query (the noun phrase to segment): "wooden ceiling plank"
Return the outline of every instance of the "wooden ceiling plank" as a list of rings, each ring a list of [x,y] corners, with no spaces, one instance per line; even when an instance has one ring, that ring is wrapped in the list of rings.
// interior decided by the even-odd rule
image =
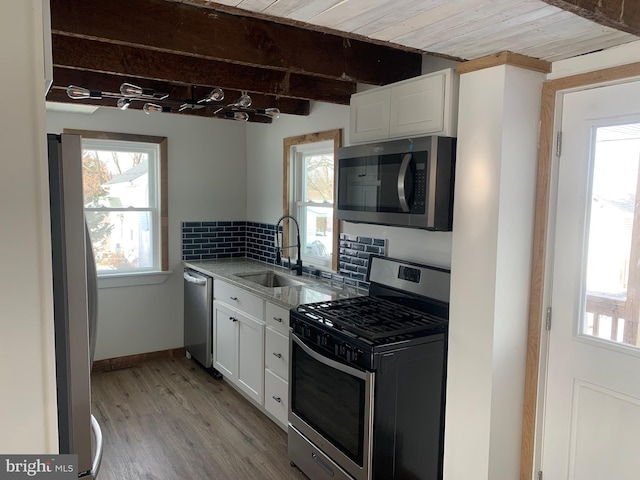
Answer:
[[[601,26],[597,27],[598,31],[594,31],[593,26],[583,18],[574,16],[573,22],[570,20],[563,24],[556,24],[557,28],[552,28],[544,27],[536,34],[536,42],[521,46],[522,47],[517,50],[525,55],[536,56],[539,58],[546,56],[547,50],[552,49],[557,45],[567,42],[570,39],[586,39],[596,37],[614,30]],[[576,47],[581,48],[578,43]],[[567,32],[571,33],[567,36]]]
[[[529,53],[552,62],[552,58],[560,58],[564,53],[569,52],[581,51],[584,53],[590,53],[594,51],[600,50],[610,44],[619,45],[621,36],[630,35],[613,29],[606,29],[609,31],[598,34],[594,34],[593,30],[588,29],[582,32],[576,32],[568,42],[566,39],[553,39],[542,44],[529,48]]]
[[[584,38],[578,41],[571,40],[567,42],[561,42],[551,51],[545,52],[545,59],[550,62],[553,62],[567,58],[567,56],[580,49],[586,53],[590,52],[603,50],[615,46],[622,44],[621,39],[624,35],[628,38],[629,34],[616,30],[612,30],[611,32],[597,37]]]
[[[53,73],[54,86],[64,88],[70,85],[76,85],[103,92],[118,93],[121,84],[125,82],[133,83],[141,87],[169,94],[170,98],[176,100],[190,100],[192,94],[191,85],[174,84],[138,78],[134,79],[127,76],[99,73],[83,70],[55,67]],[[278,97],[259,94],[252,94],[252,107],[257,108],[263,108],[276,107],[284,114],[309,116],[310,106],[309,101],[284,97]],[[241,95],[242,91],[225,89],[225,99],[215,105],[227,105]],[[195,98],[200,99],[207,95],[213,87],[208,85],[197,85],[195,89]]]
[[[508,16],[510,10],[514,8],[525,0],[513,1],[515,0],[492,0],[489,4],[484,0],[479,0],[486,2],[473,5],[472,7],[464,11],[452,9],[450,5],[439,10],[439,20],[424,27],[425,28],[418,29],[396,38],[395,41],[405,44],[414,44],[424,46],[433,41],[432,39],[439,39],[453,31],[454,35],[458,29],[464,29],[466,25],[478,22],[487,22],[487,19],[496,14],[506,11]],[[527,5],[533,5],[530,1]]]
[[[272,4],[265,9],[264,9],[262,13],[270,15],[278,16],[283,17],[290,17],[291,14],[305,5],[310,3],[311,0],[288,0],[284,1],[280,0],[278,1],[272,2]]]
[[[494,24],[467,34],[458,42],[454,39],[440,44],[438,48],[448,51],[459,50],[457,51],[474,52],[482,44],[487,45],[491,45],[490,41],[494,35],[500,35],[503,31],[500,26]],[[505,22],[504,28],[515,28],[519,27],[526,29],[533,21],[537,21],[548,17],[551,13],[542,11],[545,9],[540,9],[528,15],[523,15]],[[487,52],[486,48],[481,51]],[[472,57],[477,58],[477,54]]]
[[[361,23],[357,26],[353,26],[353,32],[362,35],[368,36],[397,24],[402,23],[411,18],[433,8],[443,2],[443,0],[412,0],[404,2],[402,8],[398,8],[397,2],[394,0],[378,8],[365,13],[357,18]]]
[[[431,28],[436,26],[440,22],[456,17],[459,22],[459,14],[465,15],[466,13],[482,7],[489,2],[486,0],[465,0],[464,10],[457,2],[445,1],[441,2],[436,6],[425,11],[407,20],[391,26],[372,35],[373,38],[400,43],[402,38],[410,37],[414,33],[420,31],[422,36],[426,34],[431,37]]]
[[[556,24],[572,20],[572,17],[570,13],[557,9],[556,13],[528,22],[522,25],[517,25],[511,26],[504,30],[496,32],[482,39],[478,39],[470,45],[464,43],[460,46],[452,47],[450,51],[465,51],[471,59],[490,54],[495,51],[496,45],[511,45],[513,50],[517,52],[523,41],[530,45],[540,30],[544,28],[555,28]]]
[[[161,0],[51,0],[52,31],[130,45],[140,45],[148,48],[240,64],[336,79],[374,84],[386,84],[421,74],[421,55],[368,42],[272,22],[249,16],[241,16],[192,5]]]
[[[356,84],[322,78],[226,63],[212,60],[132,47],[56,34],[52,35],[54,66],[65,67],[175,83],[217,86],[224,89],[237,89],[255,93],[259,93],[340,104],[349,104],[351,94],[355,92]]]
[[[545,4],[537,4],[530,2],[524,2],[514,6],[507,12],[498,12],[493,15],[470,22],[458,29],[453,28],[439,35],[435,43],[430,43],[429,48],[434,50],[447,49],[465,43],[474,43],[478,40],[483,39],[492,34],[517,25],[525,24],[533,20],[543,18],[555,12],[555,9]]]
[[[635,35],[640,37],[640,2],[635,0],[543,0],[549,4],[560,8],[602,25],[609,27]]]
[[[290,16],[290,18],[300,21],[311,23],[311,19],[321,14],[325,11],[339,4],[343,0],[312,0],[304,2],[305,4],[296,9]]]

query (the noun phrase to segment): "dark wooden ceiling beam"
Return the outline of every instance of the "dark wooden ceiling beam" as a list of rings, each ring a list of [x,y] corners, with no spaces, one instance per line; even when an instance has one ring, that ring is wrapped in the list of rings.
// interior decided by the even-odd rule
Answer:
[[[190,85],[173,84],[145,79],[135,79],[125,76],[99,73],[83,70],[55,67],[53,73],[54,86],[63,89],[70,85],[77,85],[93,90],[99,90],[103,92],[118,93],[121,84],[125,82],[132,83],[146,89],[152,89],[158,92],[168,93],[171,99],[180,100],[190,100],[192,95],[192,90]],[[309,101],[297,99],[256,94],[251,94],[253,108],[262,108],[277,107],[283,114],[302,115],[309,115],[310,108]],[[233,101],[241,95],[242,91],[225,89],[225,99],[217,105],[227,105]],[[200,99],[210,92],[211,86],[197,85],[195,89],[195,98]],[[79,102],[68,98],[62,100],[71,103]]]
[[[203,58],[191,57],[176,54],[56,34],[52,34],[53,62],[54,66],[99,72],[190,85],[217,86],[224,89],[239,89],[254,93],[321,101],[339,104],[349,104],[351,94],[356,91],[356,83],[334,80],[287,72],[227,63]]]
[[[565,10],[602,25],[639,36],[640,36],[640,1],[634,0],[543,0],[547,3]]]
[[[295,74],[304,74],[339,80],[377,84],[386,84],[420,75],[422,58],[420,54],[330,34],[313,31],[246,16],[234,15],[220,11],[164,0],[51,0],[52,31],[127,45],[134,45],[161,51],[256,67],[274,69]]]

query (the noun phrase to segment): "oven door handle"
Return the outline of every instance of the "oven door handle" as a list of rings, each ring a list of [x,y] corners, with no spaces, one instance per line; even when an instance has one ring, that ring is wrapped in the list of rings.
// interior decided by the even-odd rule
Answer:
[[[367,379],[367,372],[362,371],[330,359],[321,354],[318,353],[305,344],[296,334],[292,334],[290,338],[294,342],[307,354],[317,361],[327,366],[347,374],[366,381]]]

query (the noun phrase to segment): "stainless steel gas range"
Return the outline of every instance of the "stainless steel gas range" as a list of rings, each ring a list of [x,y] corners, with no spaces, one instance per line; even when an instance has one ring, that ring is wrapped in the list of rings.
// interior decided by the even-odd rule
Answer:
[[[312,479],[408,479],[437,480],[442,478],[447,330],[450,274],[448,270],[379,256],[371,256],[367,278],[371,285],[368,296],[302,305],[291,311],[288,451],[291,462]]]

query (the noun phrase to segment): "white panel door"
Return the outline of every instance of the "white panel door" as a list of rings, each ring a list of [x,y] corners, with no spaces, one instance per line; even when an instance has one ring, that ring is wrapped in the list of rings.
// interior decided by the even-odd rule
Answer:
[[[549,338],[542,455],[543,478],[557,480],[637,480],[640,476],[640,354],[638,334],[640,267],[640,236],[638,216],[638,165],[640,158],[640,82],[635,82],[564,94],[562,121],[562,154],[559,160],[553,273],[551,294],[552,322]]]
[[[238,375],[238,328],[237,324],[239,315],[233,310],[218,301],[214,301],[213,305],[214,309],[213,330],[213,342],[214,368],[218,370],[221,374],[235,382]]]
[[[444,73],[423,77],[417,80],[402,83],[391,88],[391,99],[389,137],[401,137],[420,134],[434,134],[443,133],[445,125],[444,124],[446,75]]]
[[[264,380],[264,323],[258,321],[248,316],[238,313],[238,386],[248,395],[260,404],[263,404]]]
[[[377,89],[352,95],[350,103],[350,142],[355,143],[389,138],[390,92],[390,88],[377,88]]]

